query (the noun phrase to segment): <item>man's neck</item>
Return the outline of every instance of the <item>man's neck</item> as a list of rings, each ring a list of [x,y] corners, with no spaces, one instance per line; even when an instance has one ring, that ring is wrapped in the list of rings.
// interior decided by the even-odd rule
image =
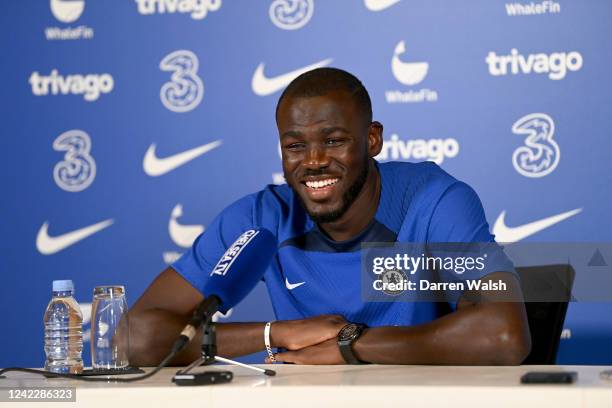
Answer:
[[[381,189],[381,178],[377,167],[373,161],[370,161],[368,175],[364,184],[358,196],[349,208],[338,221],[327,223],[319,224],[319,228],[329,236],[333,241],[344,241],[352,239],[361,233],[370,223],[376,214],[378,207]]]

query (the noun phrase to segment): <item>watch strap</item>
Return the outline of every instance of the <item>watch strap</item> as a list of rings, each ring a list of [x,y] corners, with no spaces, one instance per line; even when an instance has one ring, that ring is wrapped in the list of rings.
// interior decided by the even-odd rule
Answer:
[[[338,340],[338,344],[340,352],[343,358],[347,364],[366,364],[366,363],[358,359],[353,352],[352,347],[353,343],[360,337],[364,329],[368,327],[363,324],[355,324],[360,328],[355,336],[348,340],[343,340],[345,341]]]

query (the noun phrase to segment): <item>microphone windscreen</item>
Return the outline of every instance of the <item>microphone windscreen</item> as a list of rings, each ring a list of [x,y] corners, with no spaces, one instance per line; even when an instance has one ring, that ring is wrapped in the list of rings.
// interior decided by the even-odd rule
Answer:
[[[213,269],[203,287],[203,292],[205,296],[217,295],[221,301],[220,311],[225,313],[246,297],[262,278],[277,251],[277,239],[269,230],[262,228],[247,230],[229,247]]]

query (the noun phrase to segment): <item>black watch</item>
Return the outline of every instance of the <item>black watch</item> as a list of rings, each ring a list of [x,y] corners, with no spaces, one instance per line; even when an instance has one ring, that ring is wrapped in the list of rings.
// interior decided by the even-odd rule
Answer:
[[[352,350],[352,345],[360,336],[367,327],[367,326],[363,324],[353,323],[349,323],[342,328],[338,334],[337,339],[338,345],[341,353],[344,359],[347,364],[364,364],[364,362],[357,359],[354,354]]]

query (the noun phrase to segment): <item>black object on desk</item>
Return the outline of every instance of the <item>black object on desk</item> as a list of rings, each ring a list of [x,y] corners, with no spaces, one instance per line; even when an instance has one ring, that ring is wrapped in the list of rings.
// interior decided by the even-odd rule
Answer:
[[[129,366],[129,367],[117,369],[87,369],[85,370],[79,375],[84,376],[98,376],[117,375],[140,374],[144,373],[144,371],[138,367]]]
[[[525,374],[521,377],[521,384],[570,384],[575,382],[577,378],[577,372],[550,371],[552,372],[529,372]]]

